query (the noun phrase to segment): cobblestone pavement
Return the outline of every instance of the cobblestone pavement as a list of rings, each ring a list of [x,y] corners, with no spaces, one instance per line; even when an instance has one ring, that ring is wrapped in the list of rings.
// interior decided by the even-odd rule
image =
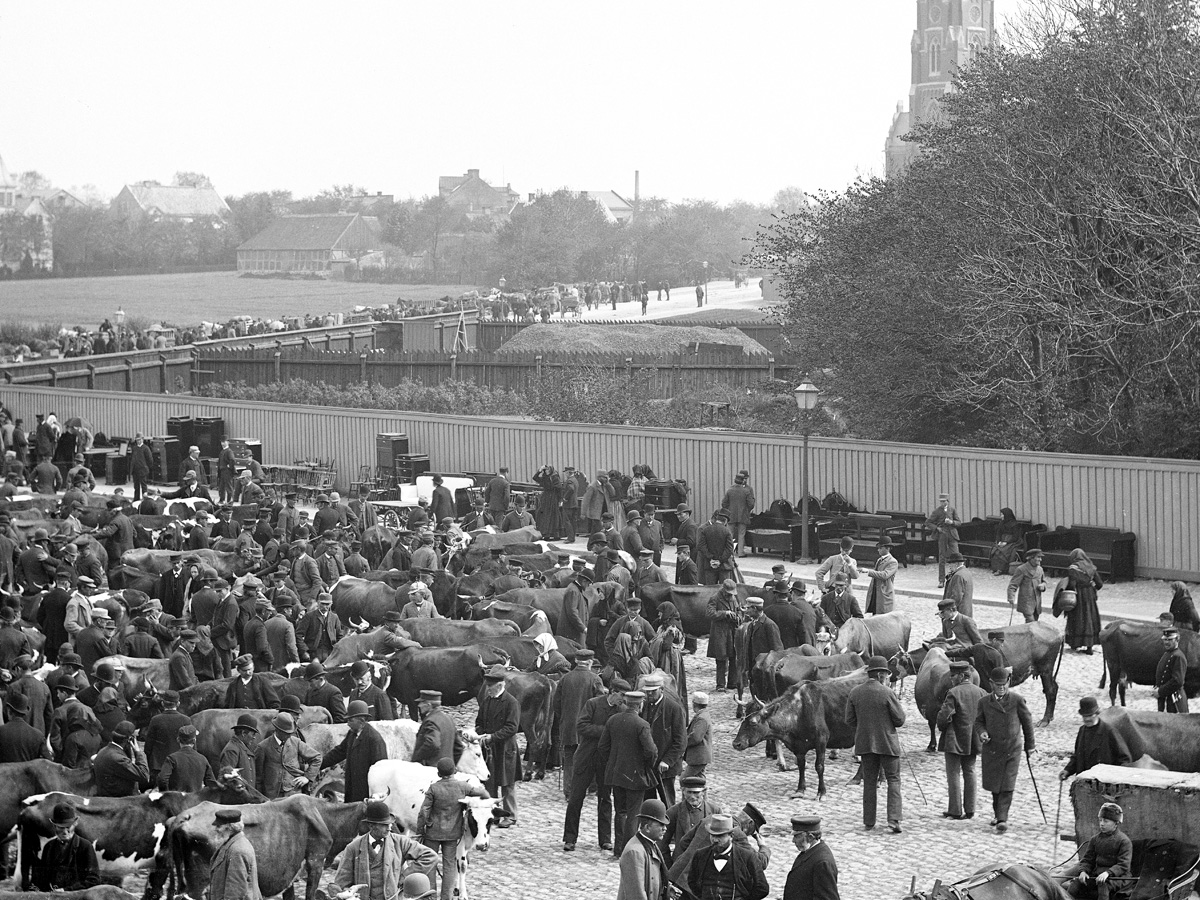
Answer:
[[[761,745],[739,754],[730,747],[736,729],[734,694],[713,694],[714,762],[708,769],[711,796],[732,808],[753,801],[769,821],[763,835],[773,854],[767,873],[772,897],[779,897],[794,857],[787,820],[795,813],[814,813],[823,816],[826,837],[839,863],[841,894],[847,900],[875,900],[906,895],[913,877],[919,889],[928,889],[935,879],[953,881],[991,863],[1019,861],[1043,865],[1070,855],[1074,845],[1053,840],[1060,793],[1057,777],[1079,726],[1078,699],[1086,693],[1097,693],[1102,657],[1066,652],[1062,660],[1056,719],[1049,727],[1037,730],[1038,747],[1032,759],[1049,825],[1043,823],[1027,770],[1021,769],[1007,834],[999,837],[988,826],[991,795],[981,792],[976,819],[960,822],[943,819],[947,796],[942,754],[924,753],[929,734],[915,707],[910,678],[902,699],[909,721],[900,733],[912,767],[903,765],[904,831],[899,835],[861,829],[861,789],[847,785],[855,767],[847,752],[827,764],[828,796],[817,803],[810,755],[808,799],[788,800],[796,784],[796,772],[780,772],[764,757]],[[578,848],[573,854],[560,850],[564,806],[555,772],[544,782],[519,786],[520,826],[493,833],[492,851],[472,860],[473,898],[612,898],[617,890],[617,866],[590,841],[595,832],[595,807],[585,808]],[[914,617],[913,646],[938,632],[934,601],[901,597],[897,605]],[[690,688],[712,690],[716,668],[700,651],[686,661]],[[1035,721],[1045,712],[1039,684],[1025,683],[1014,690],[1026,698]],[[977,607],[980,628],[1007,625],[1007,610]],[[1129,695],[1130,706],[1154,709],[1150,688],[1135,688]],[[1061,831],[1074,830],[1068,789],[1062,792]],[[925,804],[914,780],[914,770],[926,795]]]

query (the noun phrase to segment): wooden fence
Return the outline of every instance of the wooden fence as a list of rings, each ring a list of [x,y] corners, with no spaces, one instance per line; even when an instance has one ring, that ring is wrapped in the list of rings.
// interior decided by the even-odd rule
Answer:
[[[803,374],[798,364],[777,362],[773,356],[747,356],[737,346],[723,351],[720,345],[704,345],[695,353],[669,354],[571,353],[493,353],[477,351],[451,354],[433,351],[311,352],[234,349],[199,353],[199,384],[243,381],[251,385],[296,379],[340,385],[365,382],[392,387],[406,378],[431,387],[452,379],[481,386],[522,391],[543,375],[568,381],[585,367],[600,367],[623,373],[642,399],[665,399],[695,395],[712,387],[743,388],[770,379],[796,380]]]
[[[722,322],[690,322],[686,320],[658,320],[632,318],[620,320],[601,320],[578,322],[567,319],[565,325],[580,324],[590,326],[624,326],[633,325],[667,327],[687,327],[700,326],[720,329],[732,327],[738,329],[776,355],[785,353],[781,327],[777,324],[768,323]],[[478,342],[471,345],[485,351],[494,351],[518,334],[532,323],[508,321],[479,321],[478,326]],[[563,320],[556,316],[551,324],[564,324]]]
[[[633,464],[649,463],[660,477],[687,479],[698,515],[706,516],[718,505],[738,470],[747,468],[761,508],[780,497],[798,501],[802,459],[800,437],[790,436],[537,422],[513,418],[489,418],[200,399],[188,397],[67,390],[12,385],[0,389],[2,401],[27,421],[52,408],[61,419],[82,415],[107,435],[164,434],[169,415],[221,416],[229,433],[262,440],[266,462],[286,463],[315,456],[336,458],[340,490],[357,477],[359,466],[374,466],[376,433],[407,432],[412,452],[427,453],[436,472],[487,472],[508,464],[515,479],[526,480],[544,464],[573,465],[590,474],[599,468],[629,471]],[[1007,505],[1021,517],[1054,526],[1077,524],[1111,527],[1134,532],[1139,575],[1200,581],[1200,462],[957,448],[814,437],[811,442],[811,492],[819,497],[835,488],[862,510],[929,511],[939,491],[948,491],[958,512],[966,517],[994,515]]]

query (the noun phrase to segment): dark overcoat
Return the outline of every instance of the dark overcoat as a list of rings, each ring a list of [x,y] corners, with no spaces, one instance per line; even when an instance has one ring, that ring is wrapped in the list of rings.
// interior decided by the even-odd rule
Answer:
[[[520,757],[516,737],[520,727],[520,705],[517,699],[507,690],[498,697],[483,696],[480,701],[475,730],[481,735],[488,734],[493,736],[488,746],[488,764],[492,774],[489,783],[497,787],[513,785],[522,778]]]
[[[604,783],[615,787],[633,790],[646,790],[654,784],[653,771],[659,753],[651,734],[650,725],[638,713],[626,709],[608,720],[599,745],[599,754],[606,762]]]
[[[787,877],[783,894],[783,900],[841,900],[837,885],[838,869],[832,852],[826,843],[822,841],[805,852],[798,855]]]
[[[974,727],[978,738],[985,731],[990,739],[982,743],[981,766],[982,785],[984,789],[994,793],[1014,790],[1023,748],[1026,753],[1034,748],[1035,742],[1032,718],[1024,700],[1020,695],[1010,691],[999,700],[991,693],[980,699]]]

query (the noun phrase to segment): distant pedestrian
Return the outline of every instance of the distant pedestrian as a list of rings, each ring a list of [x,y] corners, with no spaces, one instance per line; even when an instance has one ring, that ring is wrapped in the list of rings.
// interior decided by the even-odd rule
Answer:
[[[958,526],[962,523],[955,508],[950,506],[948,494],[943,493],[938,495],[938,505],[927,518],[925,526],[935,534],[938,546],[938,588],[944,588],[946,577],[946,559],[951,553],[958,552],[958,543],[959,537]]]
[[[704,305],[705,294],[703,286],[698,284],[695,289],[696,299],[696,304],[698,308]]]
[[[1026,623],[1039,620],[1042,603],[1042,595],[1046,588],[1045,576],[1041,564],[1043,550],[1033,548],[1026,553],[1025,562],[1018,566],[1008,585],[1008,601],[1010,606],[1015,606],[1016,610],[1022,614]]]

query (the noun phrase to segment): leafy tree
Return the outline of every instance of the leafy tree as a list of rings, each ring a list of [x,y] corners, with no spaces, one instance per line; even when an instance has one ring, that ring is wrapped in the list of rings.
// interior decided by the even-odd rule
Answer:
[[[287,214],[292,192],[283,190],[246,193],[240,197],[227,197],[226,202],[231,210],[231,225],[238,238],[240,243],[259,233],[279,217]]]
[[[184,171],[177,171],[173,177],[172,183],[174,186],[196,188],[212,188],[213,186],[209,177],[203,173]]]
[[[50,180],[45,176],[35,170],[29,170],[17,174],[17,181],[21,188],[26,191],[39,190],[45,190],[52,187]]]

